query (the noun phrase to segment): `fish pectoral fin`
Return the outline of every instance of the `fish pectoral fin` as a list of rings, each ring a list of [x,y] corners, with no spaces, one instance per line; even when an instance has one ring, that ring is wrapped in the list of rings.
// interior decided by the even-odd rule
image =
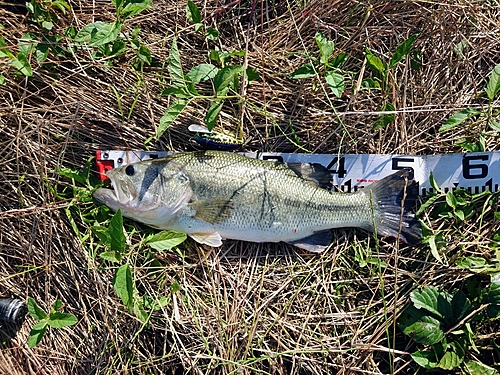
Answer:
[[[288,163],[286,164],[295,174],[311,184],[318,186],[322,188],[328,189],[332,187],[332,178],[331,171],[322,165],[318,163],[305,163],[296,162],[292,163]]]
[[[228,218],[231,213],[233,208],[233,204],[231,200],[219,198],[214,198],[216,199],[198,200],[193,202],[188,205],[195,211],[194,218],[204,221],[211,224],[217,223],[222,221]]]
[[[211,233],[193,233],[189,234],[189,236],[199,243],[208,245],[214,247],[220,247],[222,244],[222,239],[219,233],[218,232],[215,232]]]
[[[323,230],[325,231],[320,231],[313,234],[309,236],[295,241],[287,242],[288,243],[305,250],[312,252],[319,253],[324,251],[330,244],[332,240],[332,234],[331,230]]]

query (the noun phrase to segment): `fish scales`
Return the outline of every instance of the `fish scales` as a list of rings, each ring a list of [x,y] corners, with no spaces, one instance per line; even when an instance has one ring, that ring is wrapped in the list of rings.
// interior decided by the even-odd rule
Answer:
[[[94,193],[94,197],[114,210],[121,209],[124,215],[158,228],[183,231],[199,242],[219,247],[224,239],[235,239],[255,242],[273,242],[284,241],[305,249],[318,252],[324,250],[331,241],[331,228],[358,227],[384,235],[394,236],[408,242],[418,242],[421,234],[419,225],[411,211],[411,206],[415,199],[415,182],[408,179],[408,172],[403,170],[355,193],[332,192],[319,186],[319,180],[331,179],[328,169],[317,165],[284,163],[260,160],[222,151],[199,151],[177,154],[161,159],[140,162],[112,170],[108,173],[115,190],[101,188]]]

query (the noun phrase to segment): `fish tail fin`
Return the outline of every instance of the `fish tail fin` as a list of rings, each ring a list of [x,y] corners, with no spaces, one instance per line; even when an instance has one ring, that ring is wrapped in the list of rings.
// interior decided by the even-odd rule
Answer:
[[[418,182],[410,178],[410,170],[404,169],[386,177],[362,190],[370,194],[373,207],[373,221],[370,229],[377,232],[377,235],[395,237],[409,244],[414,245],[420,243],[422,235],[420,223],[413,212],[413,206],[419,194]]]

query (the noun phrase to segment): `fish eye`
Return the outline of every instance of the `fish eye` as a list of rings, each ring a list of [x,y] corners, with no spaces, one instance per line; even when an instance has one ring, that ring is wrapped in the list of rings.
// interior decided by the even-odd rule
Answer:
[[[135,172],[135,168],[131,165],[128,165],[125,170],[125,173],[129,176],[133,176]]]

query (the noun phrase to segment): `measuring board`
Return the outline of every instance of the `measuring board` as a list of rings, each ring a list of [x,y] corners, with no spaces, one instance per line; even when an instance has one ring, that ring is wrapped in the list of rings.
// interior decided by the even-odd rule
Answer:
[[[245,156],[267,160],[274,160],[285,162],[319,163],[329,169],[332,174],[332,184],[335,189],[345,192],[351,192],[375,182],[403,168],[409,169],[414,178],[419,184],[420,195],[424,196],[434,191],[429,180],[432,171],[434,179],[441,190],[445,192],[453,191],[460,188],[475,194],[486,191],[498,192],[500,183],[500,151],[490,152],[466,153],[422,156],[408,155],[352,154],[303,154],[281,153],[240,153]],[[109,150],[96,151],[96,164],[98,173],[101,180],[105,179],[106,171],[128,164],[145,160],[160,158],[172,154],[171,152],[126,151]]]

